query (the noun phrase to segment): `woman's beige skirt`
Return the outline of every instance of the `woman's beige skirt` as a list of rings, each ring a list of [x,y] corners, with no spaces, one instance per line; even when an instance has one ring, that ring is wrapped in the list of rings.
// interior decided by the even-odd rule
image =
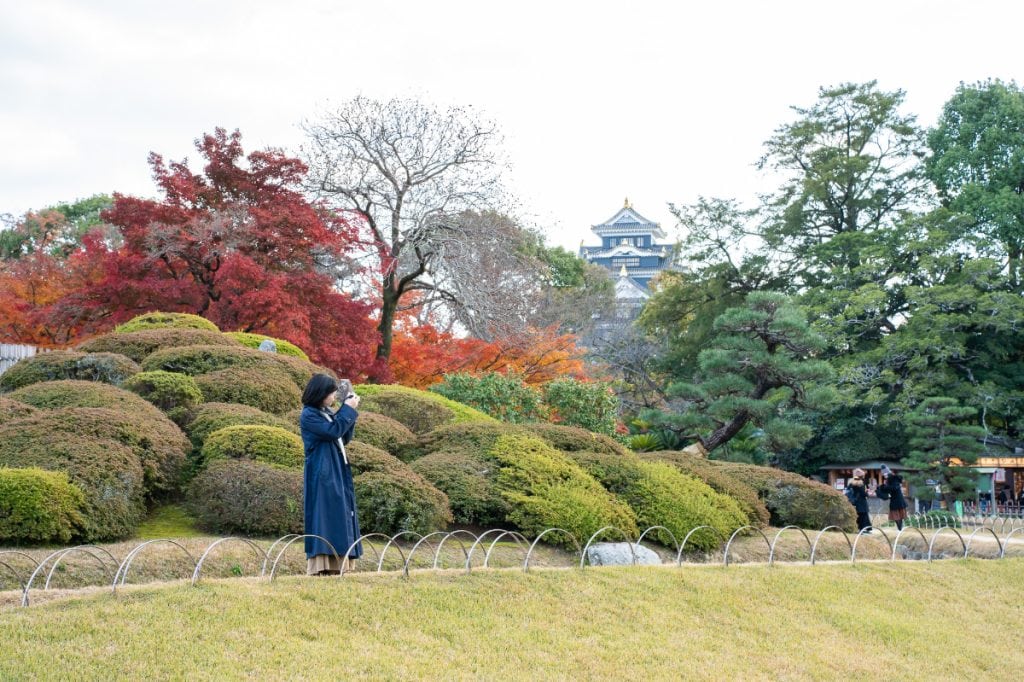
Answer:
[[[340,573],[343,567],[346,571],[350,570],[352,563],[347,557],[338,557],[332,554],[319,554],[307,559],[307,575],[316,575],[326,571],[336,573]]]

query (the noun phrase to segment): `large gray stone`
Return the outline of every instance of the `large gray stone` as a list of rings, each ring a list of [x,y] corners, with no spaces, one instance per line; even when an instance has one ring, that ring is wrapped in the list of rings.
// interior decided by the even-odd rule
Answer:
[[[273,340],[269,339],[264,339],[259,345],[258,350],[266,352],[275,353],[277,352],[276,344]]]
[[[587,551],[589,563],[594,566],[633,565],[633,553],[635,552],[637,565],[659,565],[663,562],[657,553],[641,545],[633,544],[633,551],[630,551],[630,543],[621,542],[617,543],[596,543],[591,545]]]

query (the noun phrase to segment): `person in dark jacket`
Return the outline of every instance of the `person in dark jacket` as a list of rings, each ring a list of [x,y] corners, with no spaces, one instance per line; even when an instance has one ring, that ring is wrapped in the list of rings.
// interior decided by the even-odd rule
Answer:
[[[858,468],[853,470],[853,476],[847,484],[846,495],[856,510],[858,530],[863,530],[872,526],[868,510],[867,490],[863,478],[865,474],[864,470]]]
[[[908,506],[902,488],[902,477],[894,472],[887,466],[883,465],[881,471],[884,481],[880,491],[889,502],[889,509],[888,516],[889,520],[894,522],[898,529],[902,530],[906,518],[908,514],[907,510]]]
[[[338,574],[362,554],[362,547],[356,542],[360,536],[352,474],[344,445],[352,440],[360,398],[349,391],[337,413],[330,410],[338,396],[338,385],[331,376],[316,373],[308,383],[302,397],[304,408],[299,419],[305,454],[304,471],[304,516],[305,534],[319,536],[305,538],[308,575]]]

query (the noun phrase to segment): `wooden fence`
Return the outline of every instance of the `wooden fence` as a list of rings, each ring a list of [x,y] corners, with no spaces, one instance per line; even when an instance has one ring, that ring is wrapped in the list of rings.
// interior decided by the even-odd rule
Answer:
[[[0,344],[0,374],[2,374],[21,359],[35,356],[42,349],[38,349],[34,346],[6,344]]]

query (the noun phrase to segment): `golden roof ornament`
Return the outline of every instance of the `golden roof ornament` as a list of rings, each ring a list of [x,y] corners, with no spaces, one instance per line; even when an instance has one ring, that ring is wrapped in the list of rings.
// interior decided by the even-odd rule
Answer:
[[[620,279],[622,277],[628,277],[628,272],[627,274],[626,266],[623,264],[621,267],[619,275]]]
[[[627,196],[624,201],[624,208],[628,209],[631,208],[630,202]]]

